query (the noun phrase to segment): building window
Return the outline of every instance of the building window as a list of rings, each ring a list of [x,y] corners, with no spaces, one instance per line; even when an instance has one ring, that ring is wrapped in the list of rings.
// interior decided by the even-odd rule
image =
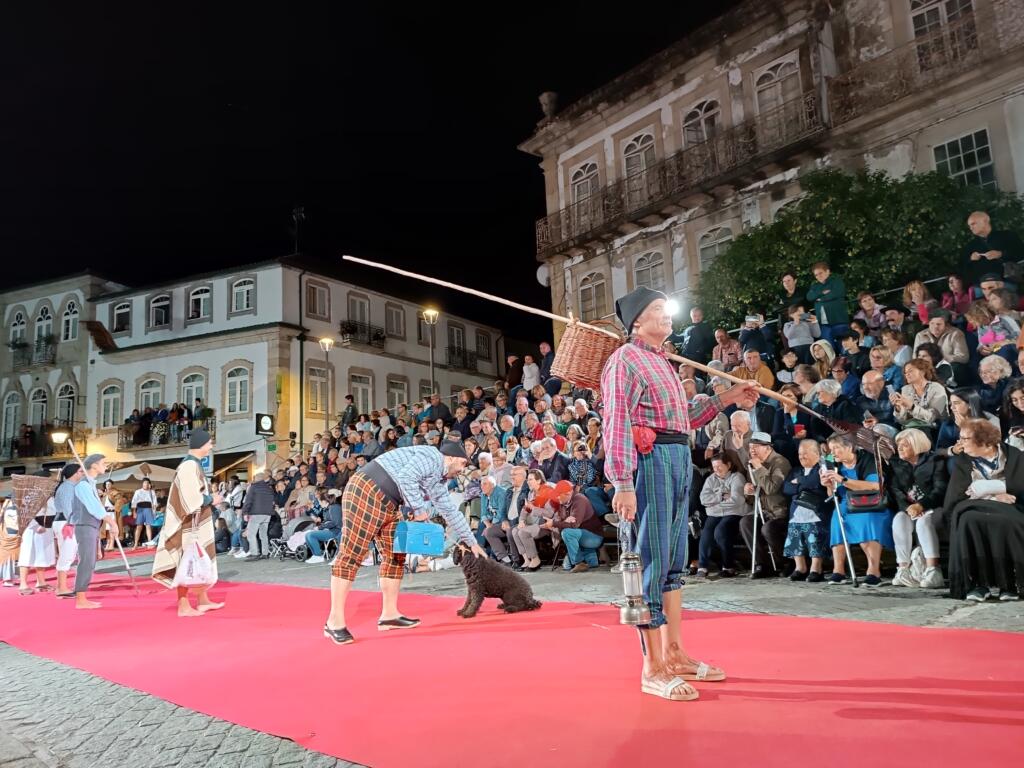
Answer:
[[[102,389],[101,394],[101,410],[100,427],[106,429],[114,428],[119,425],[122,419],[122,394],[121,387],[116,385],[110,385]]]
[[[960,60],[978,48],[978,42],[972,0],[911,0],[910,7],[918,64],[923,72]]]
[[[154,379],[150,379],[143,382],[140,387],[140,391],[138,408],[144,411],[147,407],[157,411],[162,400],[161,384],[159,380]]]
[[[699,244],[699,264],[701,272],[706,270],[718,255],[725,252],[732,240],[732,231],[727,227],[721,227],[709,231],[700,237]]]
[[[58,426],[67,427],[72,427],[74,423],[74,416],[76,401],[76,391],[73,385],[65,384],[58,389],[56,419]]]
[[[13,440],[20,437],[21,415],[21,396],[15,392],[11,392],[4,398],[2,445],[0,447],[5,455],[9,455]]]
[[[20,311],[15,314],[10,327],[10,334],[9,341],[13,344],[25,341],[26,333],[26,324],[25,315]]]
[[[45,343],[47,339],[53,336],[53,317],[49,308],[44,305],[40,310],[35,322],[35,340],[36,344],[40,344]]]
[[[125,302],[115,306],[113,310],[113,333],[118,333],[130,331],[131,309],[131,303]]]
[[[662,254],[653,252],[641,256],[636,259],[634,266],[634,281],[636,287],[645,287],[653,290],[664,291],[665,285],[664,264]]]
[[[385,321],[386,325],[385,330],[387,336],[401,338],[405,338],[405,311],[403,307],[391,304],[386,304]]]
[[[421,401],[429,400],[435,389],[429,382],[421,379],[419,389],[419,397]]]
[[[720,106],[718,101],[713,99],[701,102],[684,115],[683,128],[684,147],[688,147],[708,141],[714,134],[721,120]]]
[[[455,349],[462,350],[466,349],[465,340],[465,330],[460,326],[448,323],[447,329],[448,335],[448,346]]]
[[[255,280],[248,278],[235,281],[232,286],[232,300],[231,309],[232,313],[242,313],[251,311],[254,307]]]
[[[306,286],[306,301],[307,305],[306,314],[311,317],[330,322],[329,293],[329,289],[325,284],[309,281]]]
[[[573,172],[571,179],[571,188],[572,202],[575,203],[579,202],[597,194],[599,187],[599,177],[598,168],[596,164],[592,162],[588,162]]]
[[[489,333],[478,330],[476,333],[476,353],[479,360],[491,361],[491,338]]]
[[[311,366],[308,370],[308,411],[315,413],[326,414],[328,406],[329,371],[325,368]]]
[[[417,339],[420,344],[429,345],[431,340],[434,326],[427,324],[423,318],[419,316],[417,326]]]
[[[357,374],[350,374],[350,391],[354,398],[354,403],[359,413],[369,413],[373,407],[372,396],[372,380],[370,376]]]
[[[629,177],[642,173],[655,164],[655,148],[653,135],[643,134],[635,137],[625,146],[624,155],[625,176]]]
[[[369,308],[369,301],[363,297],[349,295],[348,300],[348,321],[365,325],[369,325],[369,319],[370,315]]]
[[[46,423],[47,417],[48,396],[46,390],[37,387],[30,395],[30,404],[29,423],[34,427],[40,427]]]
[[[182,385],[181,400],[182,404],[190,409],[194,408],[196,399],[206,402],[205,384],[206,380],[204,374],[194,373],[187,376],[182,379]]]
[[[393,412],[400,404],[408,403],[408,384],[402,380],[388,378],[387,383],[387,408]]]
[[[210,288],[206,287],[202,287],[191,291],[189,295],[189,320],[197,320],[206,319],[211,316],[212,308],[212,292]]]
[[[784,61],[769,67],[758,76],[755,83],[758,111],[760,115],[777,108],[790,101],[800,96],[800,81],[798,67],[795,61]]]
[[[250,382],[248,369],[243,367],[236,367],[227,372],[227,394],[226,413],[229,415],[245,413],[249,411],[249,390]]]
[[[995,178],[992,154],[987,130],[983,129],[935,146],[933,151],[937,171],[954,179],[964,186],[996,187],[997,183]]]
[[[61,341],[66,342],[77,340],[79,327],[79,311],[77,303],[72,301],[68,303],[62,317],[62,328]]]
[[[605,281],[602,275],[595,273],[591,273],[582,278],[579,289],[580,318],[585,322],[603,318],[607,313],[607,302],[605,292]]]
[[[169,327],[171,323],[171,300],[169,295],[164,294],[153,298],[150,303],[149,318],[149,328],[154,329]]]

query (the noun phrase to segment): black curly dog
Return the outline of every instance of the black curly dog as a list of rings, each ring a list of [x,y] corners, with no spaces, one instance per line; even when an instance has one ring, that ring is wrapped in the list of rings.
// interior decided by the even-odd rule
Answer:
[[[542,603],[534,599],[531,587],[526,580],[509,568],[485,557],[477,557],[457,546],[453,553],[453,560],[456,565],[461,565],[467,585],[468,592],[465,604],[456,613],[464,618],[470,618],[476,615],[484,599],[490,597],[499,598],[503,601],[496,607],[508,613],[535,610],[541,607]]]

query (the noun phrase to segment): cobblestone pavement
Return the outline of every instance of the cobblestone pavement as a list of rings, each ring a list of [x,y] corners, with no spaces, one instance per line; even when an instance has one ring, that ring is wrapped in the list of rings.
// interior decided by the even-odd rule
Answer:
[[[184,768],[188,766],[259,768],[266,766],[350,766],[346,762],[305,750],[292,742],[218,720],[0,644],[0,669],[4,670],[3,696],[0,700],[0,764],[3,768],[74,767]],[[970,628],[1024,632],[1024,603],[969,604],[945,598],[943,591],[794,584],[785,579],[752,581],[743,578],[690,581],[685,589],[684,605],[693,610],[745,612],[884,622],[926,627]],[[621,598],[621,578],[603,568],[584,574],[565,574],[544,569],[528,576],[539,600],[610,604]],[[329,566],[275,560],[246,563],[221,556],[218,565],[221,579],[326,588],[329,580]],[[453,596],[465,594],[459,569],[406,577],[403,590]],[[376,589],[374,569],[365,568],[357,578],[357,589]],[[148,578],[151,556],[133,557],[136,579]],[[102,572],[124,572],[119,562],[107,558],[97,568]],[[82,718],[81,711],[103,714],[98,718]]]

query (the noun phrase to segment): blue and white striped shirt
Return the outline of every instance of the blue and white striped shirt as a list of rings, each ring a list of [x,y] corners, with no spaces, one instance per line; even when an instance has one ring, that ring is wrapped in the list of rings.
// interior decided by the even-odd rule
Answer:
[[[397,485],[405,504],[418,513],[431,503],[447,522],[449,534],[469,546],[477,543],[465,517],[454,505],[447,489],[447,479],[444,472],[444,457],[435,446],[410,446],[389,451],[375,458],[373,463],[385,471]]]

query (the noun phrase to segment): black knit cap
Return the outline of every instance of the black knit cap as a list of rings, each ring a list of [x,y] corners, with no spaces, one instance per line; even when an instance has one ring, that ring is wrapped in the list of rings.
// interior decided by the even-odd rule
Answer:
[[[189,440],[189,448],[193,450],[201,448],[211,441],[212,439],[209,433],[204,429],[199,428],[192,430]]]
[[[62,479],[66,480],[72,477],[80,470],[80,466],[77,464],[67,464],[62,468],[61,473]]]
[[[446,440],[438,447],[442,455],[448,456],[456,458],[469,459],[462,444],[448,440]]]
[[[628,336],[633,333],[633,325],[649,304],[658,299],[666,300],[667,296],[662,292],[643,287],[639,287],[616,301],[616,313],[623,325]]]

